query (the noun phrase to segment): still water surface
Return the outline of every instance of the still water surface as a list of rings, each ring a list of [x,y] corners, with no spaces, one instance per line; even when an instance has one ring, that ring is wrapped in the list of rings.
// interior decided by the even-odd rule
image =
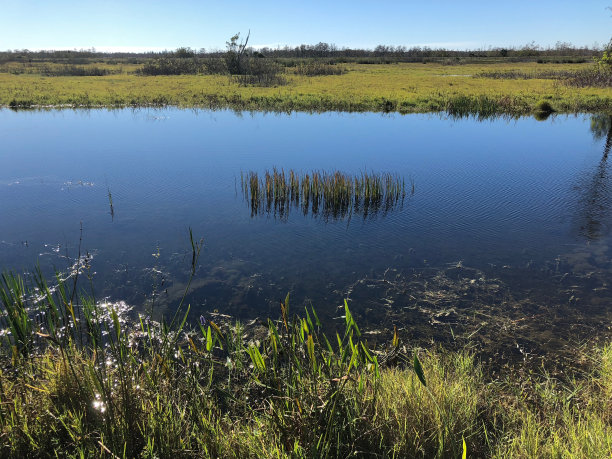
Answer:
[[[529,118],[514,120],[455,120],[439,115],[323,114],[274,114],[168,109],[0,112],[0,268],[24,272],[39,264],[47,272],[66,269],[77,257],[82,224],[81,252],[91,254],[96,297],[124,300],[140,309],[155,296],[159,309],[170,308],[179,300],[191,263],[189,228],[205,243],[189,302],[196,313],[214,311],[244,318],[276,316],[278,300],[291,292],[295,306],[310,302],[327,317],[337,316],[336,307],[348,295],[362,320],[383,329],[397,323],[415,339],[462,332],[468,334],[488,328],[491,337],[505,330],[520,352],[525,352],[515,337],[524,335],[525,347],[575,336],[579,338],[609,325],[611,265],[612,186],[606,148],[606,119],[593,121],[590,116],[557,116],[542,122]],[[299,171],[394,172],[415,187],[401,207],[384,214],[335,220],[318,218],[294,210],[282,221],[271,214],[252,217],[240,187],[240,172],[263,172],[274,167]]]

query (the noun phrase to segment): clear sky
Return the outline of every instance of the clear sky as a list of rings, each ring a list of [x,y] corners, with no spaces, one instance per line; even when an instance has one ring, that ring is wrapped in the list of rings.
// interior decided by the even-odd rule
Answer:
[[[186,46],[196,49],[223,49],[227,40],[235,33],[251,31],[250,45],[266,46],[333,43],[340,47],[374,48],[377,44],[440,47],[457,49],[522,46],[533,41],[542,46],[553,46],[559,41],[581,46],[607,43],[612,36],[612,0],[521,0],[511,1],[451,0],[383,1],[341,0],[263,1],[129,0],[92,1],[88,0],[0,0],[0,50],[15,49],[77,49],[94,47],[99,50],[163,50]]]

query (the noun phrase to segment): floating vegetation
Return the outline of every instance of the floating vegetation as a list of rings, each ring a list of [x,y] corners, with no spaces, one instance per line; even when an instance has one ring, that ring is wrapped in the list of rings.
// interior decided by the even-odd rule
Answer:
[[[363,172],[357,176],[339,172],[313,171],[309,173],[301,173],[291,170],[287,172],[274,168],[261,176],[256,172],[241,173],[241,187],[243,195],[251,210],[251,216],[273,213],[275,217],[286,219],[292,207],[299,210],[305,215],[310,213],[325,220],[350,218],[354,214],[361,215],[365,218],[372,217],[381,212],[386,213],[402,206],[406,195],[406,183],[399,175],[390,173],[371,173]],[[414,194],[414,183],[410,187],[410,195]]]

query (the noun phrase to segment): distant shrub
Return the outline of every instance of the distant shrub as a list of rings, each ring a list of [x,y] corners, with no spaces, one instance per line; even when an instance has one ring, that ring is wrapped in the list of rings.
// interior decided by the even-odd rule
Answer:
[[[40,73],[45,76],[104,76],[113,73],[109,70],[95,66],[87,66],[65,65],[64,66],[58,67],[45,66],[41,68]]]
[[[550,102],[543,100],[541,100],[536,104],[535,109],[536,113],[545,114],[549,114],[555,111]]]
[[[262,75],[236,75],[231,78],[241,86],[258,86],[267,87],[282,86],[287,84],[287,79],[280,75],[260,74]]]
[[[588,86],[601,87],[612,87],[612,40],[599,59],[595,59],[595,66],[591,69],[580,72],[578,72],[574,78],[570,79],[568,83],[573,86],[582,87]]]
[[[15,99],[15,98],[10,101],[8,105],[10,109],[18,109],[31,108],[34,104],[32,100],[26,99]]]
[[[211,74],[227,74],[229,73],[227,65],[225,60],[221,58],[210,58],[202,60],[204,73]]]
[[[185,58],[163,57],[145,63],[141,68],[136,71],[137,74],[151,76],[166,75],[197,74],[202,73],[205,68],[202,61],[195,58]]]
[[[324,63],[315,61],[299,65],[295,71],[296,74],[306,76],[338,75],[346,73],[346,69],[343,67]]]
[[[581,87],[585,87],[589,86],[594,87],[612,87],[612,41],[611,41],[600,58],[595,59],[595,64],[593,68],[579,72],[572,78],[567,81],[570,86]]]
[[[572,77],[567,80],[567,84],[570,86],[579,87],[597,87],[606,88],[612,87],[612,67],[607,69],[601,66],[599,66],[594,68],[577,72]]]
[[[176,75],[220,74],[225,75],[231,74],[226,58],[192,58],[162,57],[145,63],[136,73],[143,76]],[[281,75],[282,69],[280,65],[268,59],[248,56],[243,56],[241,60],[240,73],[231,76],[232,80],[241,85],[275,86],[287,84],[287,80]]]
[[[505,79],[567,79],[575,76],[577,72],[571,71],[545,71],[527,72],[515,70],[510,70],[508,71],[498,71],[482,72],[473,76],[476,78]]]
[[[458,57],[453,58],[447,58],[445,59],[440,62],[441,64],[446,66],[451,65],[456,65],[461,63],[461,59]]]
[[[368,57],[364,58],[357,59],[357,64],[363,64],[367,65],[369,64],[373,65],[378,64],[388,64],[397,63],[398,59],[385,58],[377,57],[373,57],[371,58]]]
[[[195,53],[191,48],[185,47],[182,47],[178,48],[172,53],[174,57],[179,58],[191,58],[195,57]]]
[[[269,87],[274,86],[278,86],[287,84],[287,80],[282,74],[282,67],[278,64],[268,59],[262,58],[250,58],[243,61],[243,74],[232,76],[233,80],[239,84],[244,86],[251,85]]]

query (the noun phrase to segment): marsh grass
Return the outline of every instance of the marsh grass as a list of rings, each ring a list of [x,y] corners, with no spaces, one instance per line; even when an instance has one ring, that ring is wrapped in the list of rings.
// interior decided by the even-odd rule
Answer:
[[[612,453],[612,381],[611,376],[612,346],[608,345],[591,354],[582,357],[591,360],[593,371],[585,377],[577,378],[571,376],[562,381],[545,373],[522,381],[512,378],[503,385],[505,393],[500,401],[506,411],[504,419],[506,433],[501,434],[493,455],[495,457],[569,457],[576,458],[609,457]]]
[[[577,71],[561,70],[536,70],[531,72],[527,72],[518,70],[510,70],[506,71],[484,71],[473,76],[477,78],[500,79],[520,79],[524,80],[531,79],[542,79],[565,80],[576,76]]]
[[[125,64],[121,66],[104,63],[95,65],[112,70],[113,74],[97,77],[70,76],[47,78],[39,74],[40,62],[27,67],[10,63],[3,65],[7,70],[24,68],[31,73],[16,74],[0,72],[0,104],[14,108],[57,106],[109,107],[163,105],[210,108],[230,108],[238,110],[288,111],[364,111],[409,113],[418,112],[442,112],[462,104],[473,111],[469,115],[482,116],[478,111],[481,107],[489,114],[517,116],[533,113],[535,104],[542,99],[550,99],[559,113],[592,112],[609,112],[612,108],[612,91],[606,87],[581,87],[567,86],[554,79],[496,79],[471,77],[483,72],[502,72],[517,71],[530,74],[542,71],[542,65],[534,63],[484,63],[446,66],[434,63],[426,64],[363,65],[352,62],[341,64],[348,72],[333,77],[321,76],[304,77],[296,74],[289,68],[279,75],[287,80],[287,84],[269,87],[238,83],[229,79],[222,59],[211,58],[207,61],[205,74],[180,75],[138,76],[133,73],[144,64]],[[587,68],[585,64],[547,64],[547,71],[576,71]],[[208,69],[209,64],[216,65],[219,69]]]
[[[612,66],[597,66],[593,68],[584,70],[577,72],[566,81],[569,86],[581,88],[589,87],[608,88],[612,88]]]
[[[106,62],[85,63],[81,64],[67,63],[43,62],[8,62],[10,63],[0,64],[0,73],[8,73],[14,75],[29,75],[52,76],[86,76],[91,77],[122,74],[127,71],[132,71],[140,66],[125,63],[119,64],[110,64]]]
[[[347,72],[346,68],[342,66],[337,65],[315,60],[315,61],[306,62],[300,64],[295,67],[294,71],[297,75],[308,76],[337,75],[341,75]]]
[[[314,309],[308,308],[298,315],[291,311],[289,294],[279,305],[279,318],[262,322],[256,335],[237,323],[217,323],[201,315],[198,324],[188,324],[190,306],[183,303],[196,272],[202,245],[190,232],[191,250],[190,279],[172,317],[158,322],[144,315],[128,319],[117,304],[99,303],[91,296],[76,293],[76,278],[58,275],[51,286],[37,269],[31,284],[16,274],[4,273],[0,285],[0,363],[0,456],[5,457],[361,457],[609,457],[612,452],[612,345],[591,353],[587,348],[577,351],[590,356],[592,371],[560,380],[548,374],[511,373],[505,380],[489,380],[472,352],[411,348],[395,330],[373,348],[363,336],[345,300],[335,336],[328,337]],[[81,262],[82,276],[88,272],[88,265]],[[300,191],[294,176],[293,191]]]
[[[44,66],[40,68],[40,74],[46,76],[80,76],[97,77],[109,75],[113,73],[113,71],[106,67],[87,65],[88,66],[66,65],[61,66]]]
[[[373,173],[363,172],[357,175],[352,175],[340,172],[313,171],[309,173],[302,173],[292,170],[287,173],[274,167],[271,171],[267,170],[261,176],[256,172],[241,173],[241,188],[245,199],[249,205],[252,216],[264,213],[273,215],[281,219],[287,219],[291,208],[299,209],[305,215],[311,214],[324,220],[349,218],[353,215],[360,215],[364,218],[372,217],[381,212],[384,214],[402,206],[406,195],[406,185],[404,179],[392,173]],[[414,183],[410,193],[414,194]]]
[[[545,100],[541,100],[536,104],[535,109],[535,115],[541,117],[547,116],[551,114],[551,113],[555,111],[553,107],[550,102],[550,101]]]
[[[142,317],[131,329],[112,306],[105,308],[88,298],[81,298],[78,311],[70,299],[71,293],[60,278],[53,289],[39,276],[36,289],[27,287],[18,276],[6,275],[2,299],[5,311],[16,311],[21,320],[9,324],[10,332],[3,337],[2,353],[13,357],[5,360],[0,376],[0,455],[5,456],[51,456],[86,457],[104,452],[112,457],[340,457],[375,454],[385,457],[433,453],[444,456],[460,451],[464,433],[469,439],[477,435],[446,400],[455,390],[437,386],[449,384],[444,370],[433,370],[429,364],[440,365],[423,352],[423,367],[415,354],[416,367],[392,372],[384,378],[379,360],[400,354],[400,340],[396,334],[388,351],[373,351],[364,339],[345,301],[343,330],[329,341],[314,310],[305,310],[302,317],[290,313],[289,295],[280,305],[280,319],[267,321],[267,333],[261,341],[245,341],[241,324],[221,326],[203,317],[196,329],[185,326],[188,309],[179,308],[171,322],[156,323]],[[419,430],[409,427],[407,415],[419,421]],[[200,245],[193,243],[193,258],[197,261]],[[394,394],[399,383],[403,391]]]
[[[506,105],[509,111],[513,110],[512,105],[516,102],[511,99],[500,100],[496,100],[490,97],[482,95],[478,97],[458,96],[449,99],[446,104],[445,110],[451,117],[458,118],[475,117],[482,120],[497,116],[501,105]]]
[[[191,58],[162,57],[157,59],[151,60],[137,69],[135,73],[142,76],[177,75],[194,75],[206,73],[207,68],[206,63],[203,59]]]
[[[479,73],[473,76],[477,78],[498,79],[515,79],[519,80],[540,79],[556,80],[562,82],[565,86],[582,88],[591,87],[609,88],[612,87],[612,69],[608,66],[596,65],[590,68],[575,70],[539,70],[528,72],[519,70],[499,71],[488,71]]]
[[[346,302],[342,328],[331,340],[321,331],[322,325],[312,308],[299,316],[290,313],[289,296],[280,305],[280,318],[265,324],[266,333],[258,340],[248,339],[241,324],[217,324],[203,317],[195,328],[187,326],[185,307],[169,322],[156,323],[142,316],[132,327],[122,321],[113,306],[106,307],[81,297],[78,314],[67,286],[59,283],[52,289],[39,277],[37,290],[27,288],[17,276],[6,275],[2,289],[3,321],[10,311],[18,311],[3,339],[3,365],[0,371],[0,454],[4,457],[89,457],[104,454],[112,457],[458,457],[465,453],[467,457],[607,457],[612,451],[611,415],[612,373],[612,347],[605,347],[593,361],[593,372],[585,378],[561,382],[544,373],[529,380],[488,381],[474,356],[467,351],[409,350],[395,333],[388,345],[372,349],[363,338]],[[194,258],[199,254],[198,245],[194,243]]]
[[[235,74],[231,76],[231,80],[241,86],[249,86],[272,87],[282,86],[289,83],[283,72],[283,67],[274,61],[269,59],[252,57],[245,61],[242,69],[243,73],[239,74]]]

